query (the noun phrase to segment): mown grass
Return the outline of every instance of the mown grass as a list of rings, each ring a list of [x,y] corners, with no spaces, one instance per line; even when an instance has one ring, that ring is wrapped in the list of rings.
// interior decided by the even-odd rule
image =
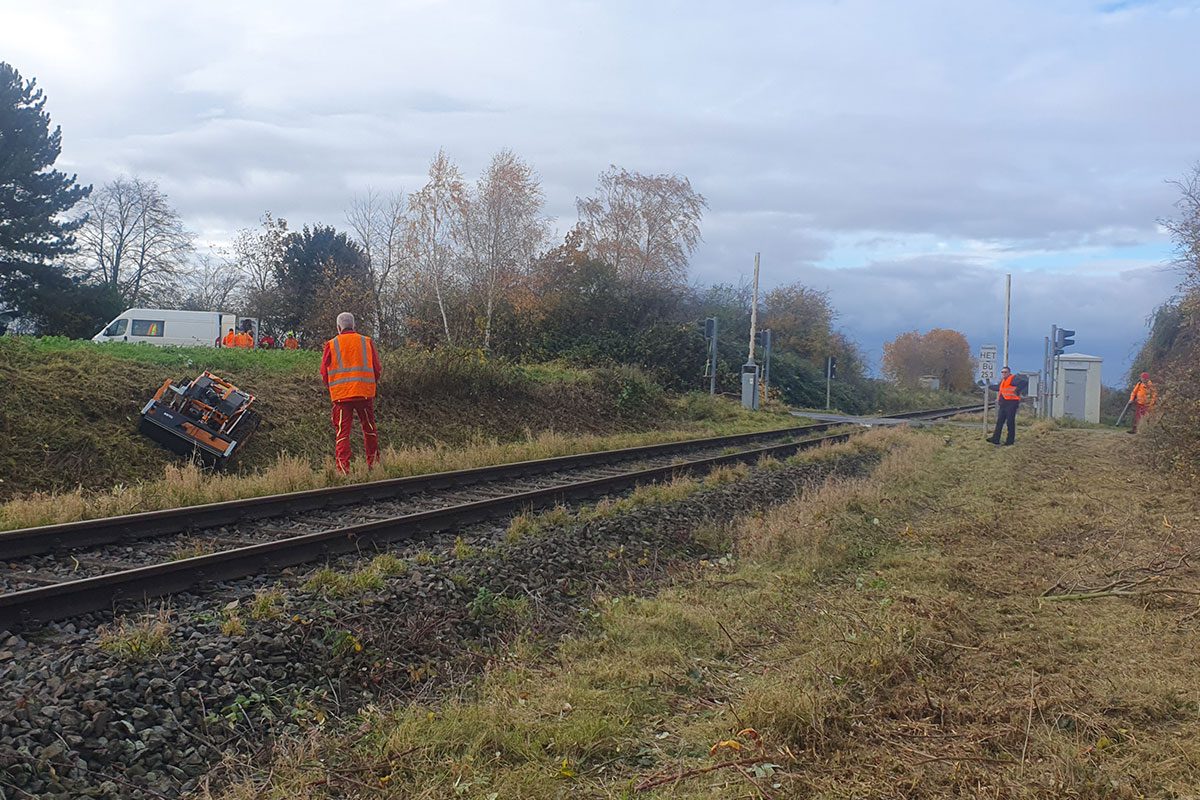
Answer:
[[[890,451],[872,478],[828,483],[765,515],[747,520],[733,532],[738,560],[733,566],[699,565],[690,579],[652,599],[597,596],[598,628],[553,650],[527,639],[500,655],[480,681],[449,700],[366,712],[348,726],[358,741],[350,750],[332,733],[291,744],[271,767],[229,788],[225,798],[408,797],[626,798],[845,797],[935,798],[1190,797],[1200,782],[1200,705],[1196,588],[1200,575],[1186,557],[1200,549],[1200,521],[1193,487],[1129,468],[1134,440],[1040,422],[1023,429],[1017,448],[994,449],[961,429],[872,433],[874,444]],[[1042,595],[1112,582],[1114,575],[1138,577],[1153,593],[1064,603]]]

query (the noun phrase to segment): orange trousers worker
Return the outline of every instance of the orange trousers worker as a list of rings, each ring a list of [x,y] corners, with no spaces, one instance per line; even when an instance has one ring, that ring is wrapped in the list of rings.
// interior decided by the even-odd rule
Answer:
[[[353,419],[357,417],[362,428],[367,465],[371,467],[379,462],[378,436],[374,413],[374,402],[381,373],[380,361],[373,340],[356,332],[354,316],[346,311],[337,316],[338,335],[325,344],[320,372],[332,400],[331,418],[335,432],[335,462],[337,470],[343,474],[348,474],[352,457],[351,439]]]

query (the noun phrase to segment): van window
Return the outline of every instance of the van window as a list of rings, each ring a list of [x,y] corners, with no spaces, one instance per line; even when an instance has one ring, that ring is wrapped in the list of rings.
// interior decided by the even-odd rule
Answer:
[[[119,319],[113,321],[105,330],[103,335],[110,337],[124,335],[127,326],[128,320],[124,319]]]
[[[135,336],[156,337],[160,337],[164,336],[164,321],[160,320],[142,320],[134,319],[132,322],[131,335]]]

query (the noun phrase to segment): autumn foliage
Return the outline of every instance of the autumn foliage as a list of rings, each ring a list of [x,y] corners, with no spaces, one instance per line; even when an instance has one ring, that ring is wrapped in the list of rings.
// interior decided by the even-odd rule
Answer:
[[[942,388],[954,391],[962,391],[970,388],[973,383],[974,367],[968,342],[960,332],[951,329],[935,328],[924,334],[917,331],[906,332],[884,345],[883,372],[891,380],[905,387],[916,387],[920,378],[924,376],[935,376],[939,378]]]

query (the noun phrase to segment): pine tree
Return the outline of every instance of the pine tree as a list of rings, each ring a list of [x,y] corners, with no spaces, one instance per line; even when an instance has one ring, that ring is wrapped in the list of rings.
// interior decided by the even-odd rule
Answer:
[[[61,151],[61,128],[50,129],[50,118],[45,109],[46,99],[34,80],[25,81],[12,65],[0,61],[0,305],[43,324],[58,311],[56,303],[80,290],[66,274],[61,260],[75,251],[74,234],[83,220],[66,220],[63,215],[92,190],[78,185],[75,178],[52,168]]]

